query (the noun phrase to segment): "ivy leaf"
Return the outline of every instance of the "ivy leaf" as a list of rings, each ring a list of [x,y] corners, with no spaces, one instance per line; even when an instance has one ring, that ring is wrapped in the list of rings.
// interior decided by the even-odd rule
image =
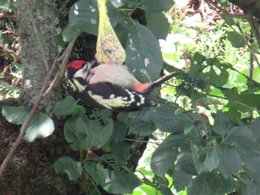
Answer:
[[[45,138],[52,134],[54,130],[54,125],[53,121],[47,114],[39,112],[36,112],[32,119],[32,120],[25,134],[24,139],[29,142],[32,142],[36,140],[34,139],[41,138]]]
[[[67,96],[65,99],[61,100],[55,104],[53,112],[55,115],[62,116],[66,116],[72,114],[75,109],[75,108],[77,104],[76,100],[71,96]]]
[[[155,0],[142,0],[140,5],[142,6],[140,7],[146,11],[151,12],[157,12],[168,11],[173,5],[173,1],[171,0],[159,0],[161,1]]]
[[[31,110],[29,107],[19,106],[20,107],[10,106],[3,106],[2,110],[2,114],[8,122],[18,125],[20,125],[24,122]]]
[[[165,139],[159,146],[155,151],[152,156],[151,161],[151,168],[154,172],[157,175],[162,178],[166,177],[165,176],[165,173],[173,166],[178,154],[178,145],[182,143],[184,141],[182,136],[175,136],[170,136]]]
[[[161,69],[163,65],[163,61],[159,43],[155,36],[144,26],[134,21],[130,27],[129,25],[129,34],[125,49],[127,54],[126,63],[131,71],[140,81],[146,81],[155,80],[159,78]]]
[[[81,176],[82,172],[82,167],[80,162],[75,161],[69,157],[61,157],[63,158],[59,158],[54,164],[54,168],[56,173],[60,173],[62,172],[66,173],[71,181],[75,181],[76,180]]]
[[[114,170],[115,171],[112,171],[110,176],[106,178],[106,182],[103,187],[104,189],[110,193],[115,194],[126,194],[131,193],[134,189],[140,185],[141,185],[141,182],[133,173],[129,172],[128,173]]]

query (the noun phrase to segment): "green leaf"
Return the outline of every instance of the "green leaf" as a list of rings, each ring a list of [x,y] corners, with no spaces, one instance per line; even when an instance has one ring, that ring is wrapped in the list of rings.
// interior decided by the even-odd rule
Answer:
[[[240,194],[243,195],[255,195],[260,194],[260,186],[255,183],[256,182],[249,180],[251,179],[245,178],[246,179],[242,178],[245,180],[242,180],[247,182],[245,183],[241,183],[240,188],[241,188],[240,190]]]
[[[63,39],[66,40],[70,40],[75,36],[78,31],[85,32],[90,34],[97,35],[98,33],[98,25],[99,15],[97,5],[97,1],[95,0],[79,0],[70,8],[69,17],[69,22],[67,27],[63,33]],[[112,6],[110,2],[108,2],[107,5],[111,24],[114,26],[118,23],[123,21],[126,20],[126,16],[120,13],[116,8]]]
[[[102,165],[98,164],[95,162],[88,161],[86,162],[85,162],[83,166],[83,170],[92,177],[92,178],[96,183],[98,185],[103,185],[105,184],[106,176],[108,171],[105,169],[104,169]]]
[[[234,180],[232,179],[228,179],[230,180],[225,179],[218,174],[214,172],[210,173],[208,173],[200,175],[197,176],[192,182],[188,189],[188,194],[191,195],[218,195],[227,194],[233,191],[236,186],[236,184]]]
[[[194,163],[193,164],[192,154],[187,152],[183,152],[178,159],[176,166],[177,171],[179,169],[183,171],[185,173],[192,175],[196,175],[197,173],[197,171],[196,171]]]
[[[52,120],[47,114],[39,112],[36,112],[33,117],[25,134],[24,139],[29,142],[33,142],[35,139],[40,138],[45,138],[52,134],[54,130],[54,124]],[[8,122],[20,125],[24,122],[31,110],[27,107],[22,107],[4,106],[2,109],[2,113]]]
[[[106,178],[106,182],[103,187],[104,189],[110,193],[115,194],[124,194],[131,193],[134,189],[140,185],[141,185],[141,182],[133,173],[129,172],[129,173],[117,171],[113,170],[115,171],[112,171],[110,176]]]
[[[130,27],[129,25],[129,34],[125,50],[127,55],[126,62],[129,68],[140,81],[146,81],[155,80],[159,78],[161,69],[163,65],[163,61],[159,43],[155,36],[144,26],[134,21]]]
[[[111,4],[116,8],[122,7],[126,2],[123,0],[110,0]]]
[[[190,117],[186,114],[180,114],[176,115],[176,107],[171,105],[164,104],[160,104],[160,106],[156,108],[151,109],[147,111],[144,110],[142,111],[128,113],[130,118],[142,120],[150,122],[151,120],[155,125],[155,127],[162,131],[167,132],[175,132],[173,133],[181,132],[183,131],[185,126],[189,123],[191,123],[191,121]]]
[[[215,149],[212,150],[207,153],[207,154],[206,158],[204,162],[205,170],[206,168],[207,172],[210,172],[217,168],[219,164],[220,160],[220,159],[219,155]]]
[[[154,172],[157,175],[162,178],[166,177],[165,176],[165,173],[173,166],[178,154],[178,146],[184,141],[182,136],[177,136],[173,135],[175,136],[170,136],[165,139],[159,146],[155,151],[152,156],[151,163],[151,168]]]
[[[157,38],[158,39],[165,39],[169,32],[170,26],[168,20],[163,13],[161,13],[147,12],[146,15],[147,23],[147,27]],[[157,27],[160,26],[159,28]]]
[[[152,12],[157,12],[168,11],[173,5],[173,1],[171,0],[159,0],[161,1],[155,0],[142,0],[141,3],[141,8],[145,10],[145,11]]]
[[[217,150],[219,157],[219,165],[218,170],[220,171],[224,178],[231,178],[233,173],[237,173],[240,169],[242,165],[242,161],[241,161],[240,157],[235,148],[233,148],[223,145],[217,145]]]
[[[87,150],[90,146],[89,139],[88,141],[86,130],[84,129],[88,128],[86,124],[89,120],[87,118],[87,121],[83,122],[79,119],[82,117],[81,115],[76,118],[70,118],[65,122],[64,129],[64,136],[66,140],[70,145],[70,147],[72,150],[79,151],[83,151]],[[82,126],[79,128],[78,126],[80,125]],[[76,124],[78,124],[79,125],[77,126]],[[80,120],[80,122],[77,121]]]
[[[142,136],[144,136],[151,135],[156,129],[153,124],[152,121],[146,122],[148,121],[136,120],[131,120],[129,124],[129,134],[132,133]]]
[[[252,151],[257,150],[258,146],[258,145],[256,142],[256,138],[253,133],[252,130],[246,127],[233,127],[230,131],[229,135],[227,138],[224,143],[229,144],[233,146],[236,146],[238,153],[241,154],[247,153],[248,151]]]
[[[225,20],[225,24],[229,25],[230,26],[235,25],[235,23],[233,19],[233,17],[226,13],[221,13],[223,14],[220,14],[223,19]]]
[[[100,121],[98,119],[96,120],[91,120],[88,122],[86,130],[88,138],[88,142],[89,142],[91,147],[99,148],[106,144],[107,142],[110,138],[113,132],[114,124],[113,126],[113,121],[110,117],[108,120],[107,118],[106,124],[102,125]],[[79,122],[77,127],[80,128],[80,126],[83,121]],[[83,119],[82,117],[81,120]]]
[[[61,157],[63,158],[59,158],[54,164],[54,168],[56,173],[60,173],[62,172],[66,173],[71,181],[75,181],[76,180],[81,176],[82,172],[82,167],[80,162],[75,161],[69,157]]]
[[[190,183],[192,179],[193,175],[189,174],[185,172],[180,169],[177,169],[174,173],[173,177],[174,179],[174,186],[178,192],[179,191],[183,190],[188,186],[189,186]]]
[[[78,29],[75,27],[67,26],[62,32],[62,39],[64,42],[68,42],[70,41],[79,34],[79,29]]]
[[[88,119],[85,115],[82,114],[76,118],[71,118],[67,120],[64,126],[64,135],[66,140],[70,145],[71,149],[75,150],[76,151],[83,151],[89,149],[90,147],[94,147],[99,148],[106,144],[107,142],[110,138],[112,134],[113,130],[113,122],[110,118],[106,120],[106,124],[102,125],[99,119],[92,120]]]
[[[78,0],[71,8],[69,14],[69,27],[72,29],[78,30],[92,34],[97,35],[98,29],[98,14],[97,1],[95,0]]]
[[[39,112],[36,112],[32,119],[32,120],[25,134],[24,139],[29,142],[32,142],[36,140],[34,139],[41,138],[45,138],[52,134],[54,130],[54,125],[53,121],[47,114]]]
[[[22,106],[17,107],[13,106],[3,106],[2,110],[2,114],[8,122],[18,125],[20,125],[24,122],[31,110],[30,108]]]
[[[259,131],[260,127],[260,117],[259,117],[255,119],[252,123],[250,127],[250,130],[251,128],[253,132],[255,136],[255,137],[259,143],[260,141],[260,129]]]
[[[207,181],[205,176],[203,175],[198,175],[192,182],[188,189],[188,194],[191,195],[212,195],[213,192],[212,191],[210,188],[210,187]]]
[[[55,104],[53,112],[55,115],[62,116],[66,116],[72,114],[75,109],[75,108],[77,104],[76,100],[71,96],[67,96],[65,99],[61,100]]]
[[[121,161],[127,161],[128,157],[129,158],[131,146],[129,143],[121,141],[115,141],[113,140],[110,144],[110,148],[111,152],[116,160]],[[119,146],[121,147],[118,147]]]
[[[230,130],[232,126],[232,123],[227,113],[218,112],[216,115],[214,123],[213,131],[214,131],[220,135],[224,135],[228,133]]]
[[[204,162],[206,157],[206,154],[201,152],[199,147],[193,143],[191,143],[191,150],[194,164],[196,169],[199,174],[201,174],[209,171],[205,166]]]
[[[229,74],[226,67],[224,66],[226,65],[220,64],[215,64],[218,66],[213,66],[210,68],[210,72],[207,74],[203,74],[205,75],[209,76],[208,77],[209,82],[213,85],[218,86],[222,86],[226,84],[228,80],[229,76]],[[221,73],[217,73],[218,70]]]
[[[227,39],[231,42],[232,46],[236,48],[245,47],[246,45],[246,43],[242,35],[236,32],[232,31],[233,32],[228,32],[227,35]]]
[[[225,141],[225,143],[232,144],[230,145],[236,146],[237,151],[241,159],[243,164],[244,170],[248,176],[260,185],[260,163],[259,165],[260,159],[260,153],[259,155],[260,148],[260,144],[256,141],[256,137],[251,129],[250,129],[246,127],[233,127],[229,136]]]

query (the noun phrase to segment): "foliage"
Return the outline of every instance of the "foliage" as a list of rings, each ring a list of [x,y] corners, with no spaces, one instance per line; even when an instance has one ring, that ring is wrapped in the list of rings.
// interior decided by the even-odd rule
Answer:
[[[110,0],[108,4],[109,15],[113,26],[127,54],[126,64],[139,80],[148,81],[157,79],[160,75],[162,69],[180,73],[161,89],[162,99],[158,97],[158,93],[152,94],[152,98],[157,98],[159,106],[128,113],[112,113],[107,110],[89,110],[78,104],[76,100],[70,96],[56,103],[53,109],[48,111],[50,116],[65,117],[64,130],[64,136],[69,146],[77,155],[73,156],[63,156],[55,162],[54,168],[57,173],[65,173],[71,181],[78,182],[83,178],[89,181],[93,188],[86,192],[90,194],[101,194],[100,189],[116,194],[174,194],[174,193],[194,195],[201,194],[259,194],[260,190],[260,136],[259,129],[260,125],[259,114],[260,107],[259,94],[259,66],[253,69],[253,75],[248,76],[249,64],[257,61],[250,62],[250,52],[258,59],[259,47],[254,38],[248,39],[250,32],[250,27],[245,19],[235,19],[229,15],[223,15],[224,20],[213,21],[215,29],[202,29],[199,15],[194,15],[185,18],[177,9],[171,17],[175,20],[167,37],[169,24],[164,12],[170,9],[173,1],[167,0],[157,1],[153,0],[119,1]],[[70,41],[78,31],[90,34],[97,35],[98,23],[98,15],[96,1],[92,0],[79,0],[70,8],[69,23],[62,33],[64,41]],[[49,116],[43,113],[37,113],[31,125],[43,125],[37,130],[27,131],[30,135],[26,138],[31,141],[42,136],[46,137],[52,133],[53,125]],[[21,124],[30,109],[23,107],[16,108],[10,107],[4,107],[2,112],[8,121],[17,124]],[[132,157],[142,144],[148,142],[147,149],[139,163],[138,167],[132,164]],[[184,67],[185,71],[177,69],[185,60],[191,63]],[[173,66],[164,66],[164,60]],[[162,39],[159,46],[158,38]],[[45,135],[41,133],[44,128]]]

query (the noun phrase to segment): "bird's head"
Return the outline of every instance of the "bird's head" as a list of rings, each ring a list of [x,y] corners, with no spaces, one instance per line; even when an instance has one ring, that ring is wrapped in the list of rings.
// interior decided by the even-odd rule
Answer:
[[[90,70],[95,64],[96,66],[96,61],[94,60],[90,62],[89,62],[82,60],[74,60],[69,64],[67,69],[66,76],[68,79],[70,83],[75,90],[80,91],[84,89],[84,88],[88,83],[90,75]]]

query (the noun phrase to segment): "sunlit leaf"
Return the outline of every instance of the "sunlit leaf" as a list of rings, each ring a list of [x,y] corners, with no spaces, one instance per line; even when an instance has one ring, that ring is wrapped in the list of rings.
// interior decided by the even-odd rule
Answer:
[[[18,125],[21,125],[27,117],[31,109],[27,107],[21,106],[17,107],[13,106],[3,106],[2,111],[3,116],[5,117],[8,122]]]
[[[128,172],[114,171],[112,171],[110,177],[107,177],[106,180],[106,184],[104,184],[103,188],[110,193],[117,194],[124,194],[131,193],[137,186],[141,185],[141,181],[132,173]]]
[[[246,46],[246,43],[243,36],[242,35],[238,33],[233,31],[234,32],[228,32],[227,34],[227,38],[231,43],[233,47],[238,48]]]
[[[146,81],[154,80],[158,79],[163,65],[162,55],[160,50],[159,43],[155,36],[144,26],[134,21],[130,27],[129,25],[129,34],[126,47],[126,55],[127,53],[126,63],[130,69],[139,80]]]
[[[35,141],[35,139],[40,138],[45,138],[52,134],[54,130],[54,125],[53,121],[47,114],[39,112],[36,112],[32,119],[32,120],[25,134],[24,139],[28,141],[29,142]]]

